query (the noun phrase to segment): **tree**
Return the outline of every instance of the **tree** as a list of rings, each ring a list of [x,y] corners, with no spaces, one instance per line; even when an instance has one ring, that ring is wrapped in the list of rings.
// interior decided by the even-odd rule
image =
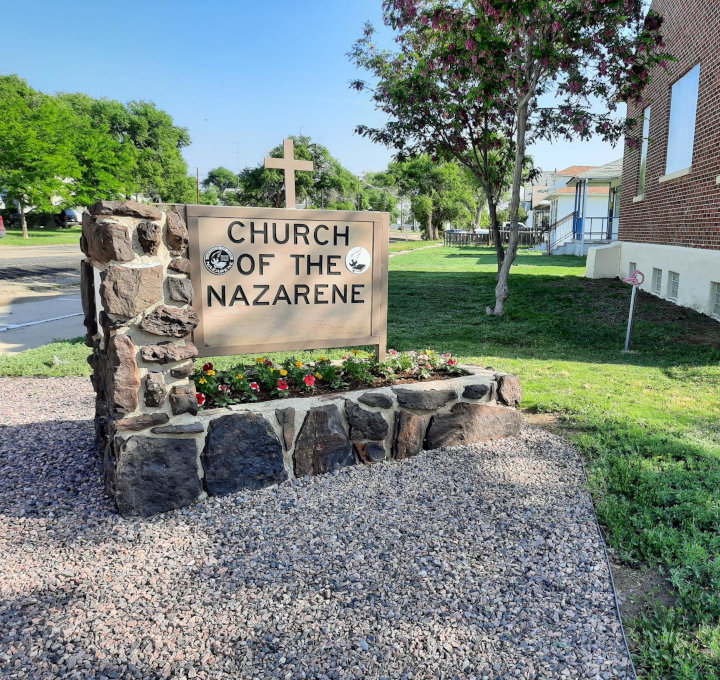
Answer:
[[[1,76],[0,82],[0,187],[5,203],[17,205],[24,239],[28,239],[26,213],[29,207],[51,209],[54,195],[66,200],[71,194],[71,178],[79,174],[78,164],[73,154],[73,142],[71,134],[74,117],[70,107],[29,87],[25,81],[15,76]]]
[[[407,161],[391,163],[388,168],[389,174],[393,175],[402,194],[411,196],[411,211],[415,219],[423,225],[424,238],[428,240],[437,240],[445,222],[450,222],[461,219],[469,223],[472,219],[476,206],[475,195],[466,173],[454,163],[434,163],[430,157],[425,155]]]
[[[159,202],[169,202],[180,201],[186,190],[187,165],[181,153],[181,149],[191,144],[188,130],[175,125],[170,115],[150,102],[138,101],[130,101],[126,107],[129,116],[126,120],[127,129],[122,132],[128,135],[137,150],[137,163],[135,173],[135,179],[140,192]]]
[[[202,182],[204,189],[214,188],[222,200],[228,190],[238,189],[240,181],[238,175],[226,168],[221,166],[210,170]]]
[[[403,0],[385,0],[383,21],[397,33],[398,52],[376,50],[372,43],[373,29],[369,25],[351,53],[358,66],[368,69],[378,82],[371,89],[374,102],[391,118],[383,128],[357,127],[359,133],[396,148],[400,155],[425,152],[437,158],[453,158],[473,172],[484,189],[490,206],[510,175],[511,197],[509,213],[511,231],[507,252],[498,255],[499,268],[494,307],[487,312],[502,316],[509,293],[508,275],[519,244],[518,213],[528,144],[539,138],[588,138],[594,134],[614,143],[626,132],[625,122],[617,113],[617,100],[638,98],[648,81],[650,67],[663,61],[660,16],[644,10],[643,0]],[[555,95],[554,106],[540,106],[542,95]],[[352,85],[358,90],[369,86],[360,79]]]
[[[137,188],[134,177],[137,165],[136,149],[127,135],[118,131],[117,120],[127,118],[120,103],[102,99],[94,99],[81,93],[58,95],[58,101],[72,108],[73,119],[68,132],[71,138],[72,154],[78,161],[78,172],[72,179],[72,200],[75,205],[88,205],[100,199],[113,199],[131,194]]]

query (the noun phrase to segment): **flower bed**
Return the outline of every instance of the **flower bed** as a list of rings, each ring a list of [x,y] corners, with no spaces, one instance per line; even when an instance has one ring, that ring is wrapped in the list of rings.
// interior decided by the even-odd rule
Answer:
[[[215,408],[237,404],[347,391],[424,380],[431,380],[466,374],[457,364],[457,360],[449,353],[439,353],[429,349],[422,352],[399,352],[391,349],[385,362],[377,362],[372,354],[366,354],[357,349],[352,351],[339,362],[334,362],[322,356],[307,364],[290,357],[278,365],[263,357],[257,357],[253,366],[240,365],[224,371],[216,371],[212,363],[206,363],[193,376],[199,408]]]

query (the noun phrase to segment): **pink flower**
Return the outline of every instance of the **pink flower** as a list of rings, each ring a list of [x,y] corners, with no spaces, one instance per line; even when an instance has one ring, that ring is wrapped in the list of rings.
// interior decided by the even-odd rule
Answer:
[[[249,383],[250,388],[255,391],[259,391],[259,387],[257,383],[256,382],[253,382]]]
[[[229,387],[225,385],[220,385],[218,388],[219,391],[225,393],[230,393],[230,391],[231,391]]]
[[[313,375],[309,374],[303,378],[303,382],[304,382],[306,386],[311,387],[313,386],[315,382],[315,378]]]
[[[199,406],[201,406],[205,403],[206,399],[204,395],[203,394],[198,392],[197,394],[196,392],[196,399]]]
[[[286,381],[284,379],[280,378],[279,380],[278,378],[277,388],[278,390],[283,391],[288,390],[288,385]]]
[[[388,352],[391,356],[395,356],[398,354],[397,350],[393,349],[389,349]]]
[[[451,353],[446,353],[442,354],[442,357],[447,359],[451,357]]]

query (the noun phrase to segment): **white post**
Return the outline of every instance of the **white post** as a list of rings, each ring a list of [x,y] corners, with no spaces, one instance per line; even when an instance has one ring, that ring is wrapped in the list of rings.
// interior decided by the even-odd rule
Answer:
[[[632,289],[630,307],[627,330],[626,334],[625,347],[624,351],[626,352],[629,351],[630,342],[633,325],[633,321],[635,305],[636,301],[637,285],[633,285]]]
[[[586,208],[587,201],[588,183],[588,179],[583,180],[582,212],[581,233],[581,255],[585,254],[584,253],[585,234]]]

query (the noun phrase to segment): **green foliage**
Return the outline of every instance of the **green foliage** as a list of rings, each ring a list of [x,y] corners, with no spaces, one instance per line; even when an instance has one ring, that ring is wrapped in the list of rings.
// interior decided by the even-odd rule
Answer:
[[[191,143],[187,129],[175,126],[170,115],[159,109],[152,102],[132,101],[126,105],[129,115],[127,134],[136,148],[137,156],[136,179],[140,193],[147,195],[158,201],[171,202],[180,201],[186,190],[187,165],[180,151]]]
[[[52,200],[57,196],[64,205],[86,205],[100,199],[112,199],[139,193],[158,201],[182,201],[188,193],[187,168],[180,150],[190,142],[187,130],[175,126],[170,116],[150,102],[132,101],[125,105],[117,101],[93,98],[79,93],[51,96],[35,91],[17,76],[0,76],[0,192],[7,204],[17,204],[22,214],[28,209],[47,211],[55,210]]]
[[[226,196],[230,190],[237,190],[240,182],[238,175],[227,168],[221,166],[210,170],[207,175],[202,184],[205,189],[213,188],[217,196],[224,204]],[[234,194],[231,192],[228,196],[228,204],[231,204]]]
[[[128,136],[120,132],[119,123],[127,118],[121,103],[95,99],[83,94],[62,94],[57,97],[59,102],[69,106],[73,113],[71,136],[72,152],[78,163],[78,171],[72,184],[73,204],[88,205],[98,200],[118,198],[137,188],[137,158],[136,149]]]
[[[497,212],[498,220],[499,224],[502,226],[503,223],[509,221],[510,217],[510,211],[508,207],[502,209]],[[528,215],[526,211],[522,207],[518,207],[518,221],[524,223]]]
[[[75,120],[72,109],[67,104],[32,90],[25,81],[15,76],[0,76],[0,190],[6,204],[17,204],[22,215],[30,206],[45,210],[53,209],[51,201],[53,196],[70,199],[72,187],[68,179],[81,175],[78,162],[73,153],[73,124]]]
[[[91,372],[87,360],[90,350],[84,343],[84,338],[80,337],[71,340],[54,342],[34,349],[30,349],[13,355],[2,353],[0,357],[0,376],[18,377],[25,376],[55,377],[76,376],[89,376]],[[54,361],[54,356],[61,360],[59,364]]]
[[[447,221],[467,226],[474,219],[477,202],[476,184],[470,175],[454,163],[436,163],[429,156],[423,155],[408,161],[391,163],[388,168],[388,173],[402,194],[411,196],[411,212],[423,229],[424,239],[437,240]]]

